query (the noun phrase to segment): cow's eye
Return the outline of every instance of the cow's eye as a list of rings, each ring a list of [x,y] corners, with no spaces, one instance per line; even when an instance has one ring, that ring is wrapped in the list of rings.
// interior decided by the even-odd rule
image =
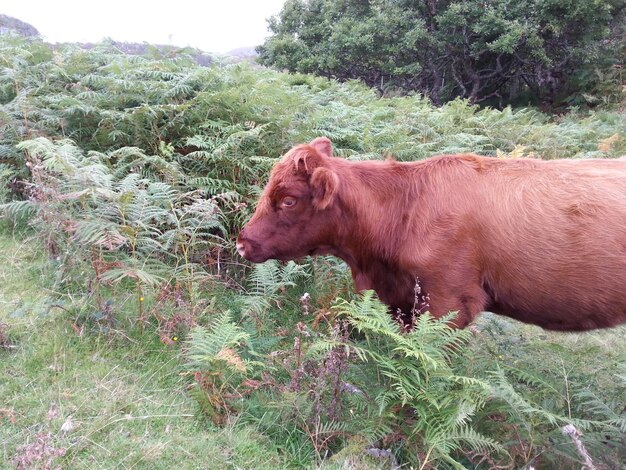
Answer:
[[[297,199],[293,197],[287,196],[288,197],[284,197],[281,201],[281,207],[286,208],[290,208],[296,205],[297,201]]]

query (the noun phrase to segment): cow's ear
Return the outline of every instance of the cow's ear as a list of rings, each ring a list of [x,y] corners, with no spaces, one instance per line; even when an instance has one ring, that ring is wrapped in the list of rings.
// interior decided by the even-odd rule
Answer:
[[[326,209],[333,201],[338,190],[339,184],[339,179],[336,173],[325,167],[318,167],[313,172],[310,179],[310,185],[313,196],[313,203],[316,209]]]
[[[333,156],[333,146],[331,140],[326,137],[319,137],[311,141],[309,145],[317,150],[318,153],[325,157],[329,157],[329,158]]]

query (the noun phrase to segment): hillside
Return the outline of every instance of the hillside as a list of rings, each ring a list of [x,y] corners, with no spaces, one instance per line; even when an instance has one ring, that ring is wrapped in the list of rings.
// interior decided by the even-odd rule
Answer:
[[[106,40],[108,45],[125,54],[142,56],[152,54],[158,54],[164,57],[179,54],[185,54],[194,59],[195,63],[201,66],[208,66],[215,60],[216,54],[189,47],[181,47],[159,44],[137,43],[118,41],[112,38]],[[3,35],[13,34],[24,37],[40,37],[39,31],[33,26],[16,18],[6,15],[0,14],[0,36]],[[241,47],[218,56],[231,58],[231,60],[242,60],[255,57],[256,53],[253,47]],[[57,44],[54,48],[77,47],[83,49],[90,50],[98,46],[98,44],[90,43],[77,43],[68,44]]]
[[[0,35],[4,35],[13,33],[21,36],[28,37],[39,36],[40,34],[38,30],[33,26],[25,22],[13,17],[7,16],[9,15],[0,14]]]

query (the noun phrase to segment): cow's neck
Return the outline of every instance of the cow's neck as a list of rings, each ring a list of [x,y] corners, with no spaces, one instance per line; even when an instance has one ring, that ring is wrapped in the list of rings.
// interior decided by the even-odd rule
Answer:
[[[373,169],[371,165],[364,167],[351,162],[349,171],[338,170],[344,189],[338,199],[338,231],[334,234],[332,246],[326,252],[342,259],[350,266],[356,290],[375,290],[381,300],[391,306],[393,310],[400,309],[406,312],[412,310],[414,299],[415,274],[402,267],[407,265],[401,255],[409,237],[414,236],[416,230],[420,230],[415,221],[420,219],[419,196],[420,164],[403,164],[382,162]]]
[[[380,299],[389,306],[393,312],[400,311],[404,314],[411,314],[415,301],[414,291],[416,280],[414,274],[404,270],[396,263],[378,258],[361,259],[349,261],[343,258],[350,267],[355,285],[356,291],[374,290]]]
[[[390,305],[392,311],[400,310],[405,313],[412,311],[414,300],[415,274],[405,270],[401,267],[402,263],[395,252],[389,251],[384,242],[380,244],[372,243],[377,240],[359,238],[353,235],[357,232],[353,230],[351,235],[344,236],[343,241],[329,248],[326,253],[339,257],[350,267],[355,285],[357,291],[374,290],[382,301]],[[403,245],[399,243],[395,247]]]
[[[337,230],[332,236],[333,254],[341,258],[349,264],[353,270],[364,271],[376,270],[381,266],[397,266],[401,261],[402,247],[406,246],[407,240],[418,228],[413,222],[419,218],[419,196],[415,183],[416,177],[415,166],[409,171],[409,165],[400,167],[403,171],[398,170],[398,164],[389,164],[383,163],[373,173],[352,171],[340,175],[346,189],[338,198],[338,213],[335,217]]]

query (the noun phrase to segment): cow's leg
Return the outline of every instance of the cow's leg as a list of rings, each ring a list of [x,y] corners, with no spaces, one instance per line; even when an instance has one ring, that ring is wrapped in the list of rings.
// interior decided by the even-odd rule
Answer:
[[[474,286],[466,286],[456,289],[448,285],[439,287],[431,287],[428,292],[429,296],[429,311],[435,318],[439,318],[450,312],[457,312],[456,317],[452,320],[451,325],[458,328],[464,328],[474,320],[487,306],[489,298],[486,292],[478,284]]]

